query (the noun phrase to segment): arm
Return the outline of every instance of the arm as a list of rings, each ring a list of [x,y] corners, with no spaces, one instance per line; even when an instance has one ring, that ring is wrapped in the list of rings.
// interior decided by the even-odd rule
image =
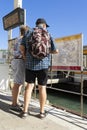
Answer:
[[[57,49],[53,39],[52,38],[51,36],[51,49],[50,53],[55,54],[59,53],[58,52],[58,49]]]
[[[53,51],[50,51],[51,54],[57,54],[58,53],[58,49],[57,49]]]
[[[22,39],[20,46],[20,51],[23,57],[23,59],[25,59],[26,47],[26,43],[25,45],[26,39],[25,35]]]
[[[25,47],[22,45],[20,45],[20,50],[23,57],[24,60],[25,58]]]
[[[24,37],[23,36],[22,41],[20,45],[20,50],[23,57],[23,59],[25,59],[26,51],[26,42],[27,38],[31,35],[32,31],[31,29],[29,30],[28,30]]]

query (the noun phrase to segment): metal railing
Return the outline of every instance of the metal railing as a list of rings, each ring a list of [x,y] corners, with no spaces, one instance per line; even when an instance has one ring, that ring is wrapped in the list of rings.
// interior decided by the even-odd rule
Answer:
[[[56,72],[49,72],[48,79],[47,89],[50,89],[54,91],[54,90],[56,91],[65,93],[74,95],[78,95],[80,98],[80,112],[78,114],[82,117],[87,117],[87,114],[85,113],[84,112],[84,102],[83,98],[86,97],[87,97],[87,93],[84,93],[84,83],[83,85],[84,80],[82,80],[78,85],[78,83],[73,86],[77,86],[76,85],[80,88],[80,92],[71,91],[67,89],[61,88],[60,89],[59,84],[67,84],[67,86],[71,86],[70,85],[69,83],[73,83],[73,84],[75,83],[73,79],[75,78],[79,79],[78,78],[80,78],[81,80],[81,76],[83,76],[83,73],[84,72],[80,72],[82,73],[82,75],[81,75],[78,77],[77,76],[75,77],[73,74],[73,72],[68,72],[68,73],[63,71],[63,72],[58,72],[60,73]],[[7,87],[5,83],[5,87],[4,91],[7,91],[7,89],[9,90],[11,89],[12,81],[13,83],[12,79],[10,79],[12,75],[11,76],[12,72],[11,74],[11,68],[8,70],[10,71],[4,71],[6,70],[10,67],[8,65],[1,65],[2,67],[0,72],[3,72],[1,73],[5,75],[2,76],[6,75],[4,76],[9,75],[5,78],[8,78]],[[36,98],[38,88],[37,87],[38,83],[37,85],[37,80],[35,83],[34,91],[34,95]],[[60,108],[59,107],[64,109],[67,110],[67,108],[62,106],[56,105],[58,106],[54,106],[56,107]],[[76,114],[75,110],[73,111],[72,112]],[[0,88],[1,90],[2,88],[2,84]],[[71,111],[69,108],[68,111]],[[82,85],[81,87],[81,83],[82,81]],[[5,70],[4,68],[5,66]],[[62,75],[60,74],[62,73]],[[59,75],[59,79],[58,77]],[[0,82],[1,84],[1,80]],[[52,105],[54,105],[53,103]],[[86,86],[85,87],[86,89]]]
[[[49,78],[47,84],[47,89],[55,90],[61,92],[63,92],[69,94],[78,95],[80,98],[80,112],[76,112],[75,110],[71,110],[66,108],[62,106],[56,105],[55,107],[61,108],[65,110],[67,110],[75,114],[77,114],[81,116],[82,117],[86,117],[87,119],[87,116],[84,112],[84,101],[83,100],[84,96],[87,97],[87,94],[83,92],[84,86],[83,82],[84,82],[83,78],[82,75],[83,77],[83,72],[81,72],[81,75],[79,77],[74,75],[73,74],[75,73],[71,72],[66,73],[68,72],[63,72],[61,73],[63,74],[61,79],[61,75],[60,77],[59,75],[60,79],[58,79],[58,73],[57,72],[51,72],[48,76]],[[68,88],[69,85],[70,87],[70,84],[73,84],[73,88],[75,86],[78,86],[80,89],[80,93],[79,91],[77,92],[68,90],[68,89],[67,90],[63,88],[59,88],[59,84],[64,84],[62,85],[67,84],[67,87]],[[81,82],[76,82],[72,79],[76,78],[79,79],[80,77]],[[35,86],[35,92],[34,90],[35,94],[36,96],[36,91],[38,90],[37,85],[37,80]],[[53,103],[52,105],[54,105]],[[55,74],[56,73],[56,76]]]

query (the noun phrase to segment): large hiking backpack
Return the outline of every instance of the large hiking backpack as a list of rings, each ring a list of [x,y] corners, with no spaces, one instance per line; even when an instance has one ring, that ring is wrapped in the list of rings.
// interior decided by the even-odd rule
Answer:
[[[50,36],[48,32],[48,31],[45,30],[41,28],[36,27],[34,28],[33,29],[33,30],[27,41],[29,45],[29,52],[34,58],[41,59],[45,58],[50,52],[51,45],[50,40]]]

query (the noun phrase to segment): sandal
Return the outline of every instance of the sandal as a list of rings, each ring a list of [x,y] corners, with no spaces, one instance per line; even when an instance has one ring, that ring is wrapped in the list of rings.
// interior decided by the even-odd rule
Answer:
[[[28,112],[24,112],[22,111],[19,116],[24,119],[28,116]]]
[[[23,107],[23,104],[19,103],[16,104],[20,107]]]
[[[16,106],[12,105],[11,104],[10,109],[17,112],[21,112],[22,110],[18,104]]]
[[[45,118],[47,114],[46,113],[45,111],[44,113],[40,112],[39,117],[41,119]]]

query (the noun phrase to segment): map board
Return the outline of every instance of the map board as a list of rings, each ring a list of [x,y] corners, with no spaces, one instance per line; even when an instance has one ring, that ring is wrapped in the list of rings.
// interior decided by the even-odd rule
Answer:
[[[61,70],[62,70],[66,71],[64,70],[78,71],[82,71],[83,69],[83,51],[82,38],[82,34],[76,34],[78,35],[74,35],[60,38],[55,39],[55,42],[57,47],[59,51],[59,53],[57,54],[53,54],[52,57],[52,70],[58,70],[56,71]]]

